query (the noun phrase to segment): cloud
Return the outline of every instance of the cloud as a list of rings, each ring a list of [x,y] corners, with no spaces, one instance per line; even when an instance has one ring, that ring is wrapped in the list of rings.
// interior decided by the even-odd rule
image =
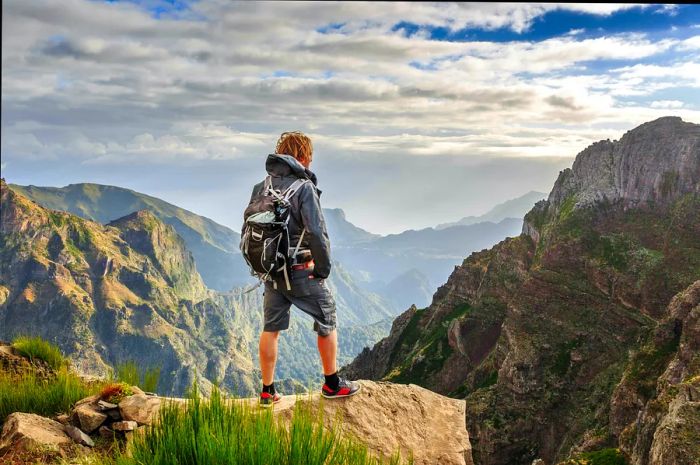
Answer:
[[[546,159],[567,160],[594,140],[619,137],[621,131],[671,112],[692,121],[700,120],[697,105],[700,70],[697,37],[675,33],[667,38],[635,33],[590,37],[576,30],[547,40],[477,41],[431,40],[426,28],[439,27],[454,31],[472,28],[524,31],[550,11],[565,10],[607,16],[639,5],[380,3],[229,2],[222,0],[203,0],[186,9],[153,14],[158,5],[76,0],[43,3],[9,0],[3,2],[2,71],[2,151],[5,168],[15,175],[61,179],[129,183],[132,175],[136,187],[158,186],[159,192],[181,199],[172,189],[195,171],[212,182],[197,181],[190,189],[233,193],[222,184],[253,182],[252,168],[242,168],[270,151],[280,131],[295,129],[310,133],[317,145],[319,170],[335,185],[345,185],[342,176],[364,176],[374,197],[389,192],[378,174],[389,176],[396,165],[426,173],[434,162],[469,170],[476,166],[504,166],[498,160],[528,159],[535,166],[547,165]],[[352,199],[329,192],[326,198],[356,213],[368,202],[376,208],[369,223],[377,228],[386,208],[366,198]],[[395,188],[404,196],[414,178],[408,173]],[[223,167],[248,178],[221,177],[212,167]],[[503,178],[519,189],[547,188]],[[410,34],[396,25],[418,24],[418,31]],[[452,180],[448,167],[437,170]]]
[[[683,102],[676,100],[660,100],[651,102],[650,106],[653,108],[674,109],[682,108],[685,104]]]

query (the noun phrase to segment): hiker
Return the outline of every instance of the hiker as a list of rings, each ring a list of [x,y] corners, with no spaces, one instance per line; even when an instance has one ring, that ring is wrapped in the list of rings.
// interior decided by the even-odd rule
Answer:
[[[241,248],[252,269],[259,268],[257,273],[264,281],[264,326],[259,343],[259,354],[263,386],[259,401],[261,406],[270,406],[282,399],[274,387],[274,373],[278,351],[279,331],[288,329],[290,320],[290,306],[294,305],[314,319],[313,329],[317,334],[317,342],[325,379],[321,392],[325,398],[339,398],[354,395],[360,388],[359,384],[338,376],[336,363],[337,341],[335,300],[325,280],[331,271],[330,244],[319,199],[321,192],[317,187],[317,177],[309,168],[314,153],[311,139],[301,132],[285,132],[279,138],[275,152],[266,158],[267,179],[254,186],[250,203],[244,216],[247,224],[260,226],[247,231],[244,223]]]

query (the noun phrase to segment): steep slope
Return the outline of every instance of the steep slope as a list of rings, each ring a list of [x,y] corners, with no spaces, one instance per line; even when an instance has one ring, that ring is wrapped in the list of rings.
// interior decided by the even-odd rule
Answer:
[[[572,169],[562,171],[546,201],[539,202],[525,217],[524,233],[468,257],[436,292],[428,308],[412,307],[394,321],[390,335],[343,369],[353,377],[411,382],[467,400],[467,419],[476,464],[529,464],[538,457],[552,464],[578,452],[620,446],[634,464],[691,463],[700,459],[700,452],[687,444],[698,429],[698,387],[697,334],[697,290],[700,273],[700,126],[672,118],[662,118],[627,132],[620,141],[595,143],[578,155]],[[672,455],[675,461],[662,461]]]
[[[438,224],[434,229],[444,229],[448,227],[459,225],[468,225],[483,222],[499,222],[507,218],[512,218],[521,219],[528,212],[536,202],[546,198],[548,194],[535,191],[531,191],[521,196],[507,201],[497,205],[482,215],[476,216],[468,216],[454,222]]]
[[[25,333],[39,335],[59,345],[82,373],[104,376],[115,363],[134,360],[142,367],[161,366],[160,391],[167,393],[182,393],[194,381],[196,373],[206,375],[201,381],[203,389],[219,379],[225,387],[246,392],[252,391],[253,369],[247,341],[243,335],[232,330],[232,323],[240,317],[230,309],[222,307],[205,287],[182,240],[173,229],[146,211],[137,212],[106,226],[63,212],[46,209],[8,188],[3,179],[1,183],[0,276],[0,337],[6,339]],[[210,367],[212,360],[220,360],[222,365],[215,370]]]
[[[148,210],[164,222],[174,227],[177,233],[184,239],[188,249],[192,251],[199,271],[208,287],[221,291],[229,291],[232,287],[242,285],[249,281],[247,269],[238,249],[240,234],[209,219],[154,197],[128,189],[114,186],[86,183],[58,187],[22,186],[11,184],[11,188],[49,209],[66,211],[87,219],[105,224],[139,210]]]

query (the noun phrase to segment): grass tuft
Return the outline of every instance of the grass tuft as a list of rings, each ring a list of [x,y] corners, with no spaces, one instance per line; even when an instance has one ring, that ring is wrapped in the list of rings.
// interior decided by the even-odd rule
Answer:
[[[60,367],[55,376],[48,379],[40,379],[33,373],[29,372],[17,375],[4,372],[0,372],[0,423],[11,413],[16,412],[34,413],[44,416],[52,416],[62,412],[68,412],[74,403],[79,400],[94,394],[99,391],[99,384],[87,383],[72,372],[65,365]]]
[[[160,367],[156,367],[148,368],[143,371],[140,371],[135,361],[129,361],[117,365],[116,370],[116,377],[118,381],[132,385],[138,386],[147,392],[156,392],[160,377]]]
[[[328,465],[332,464],[359,465],[398,465],[401,461],[398,453],[387,460],[372,456],[367,447],[351,438],[341,434],[337,428],[331,430],[325,429],[319,410],[315,414],[309,406],[298,403],[288,426],[270,410],[264,410],[244,400],[226,399],[215,387],[209,399],[202,399],[196,389],[191,390],[186,407],[175,403],[166,403],[160,408],[158,420],[142,434],[135,436],[126,453],[116,458],[117,465],[134,465],[146,463],[150,465],[191,465],[205,463],[227,463],[301,465]]]
[[[570,459],[562,463],[562,465],[627,465],[627,462],[624,456],[619,449],[613,448],[608,448],[596,451],[583,453],[572,459]]]
[[[57,370],[66,363],[65,359],[58,347],[44,340],[40,337],[18,336],[12,343],[12,347],[21,355],[28,358],[32,361],[37,360],[41,360],[47,363],[52,369]]]

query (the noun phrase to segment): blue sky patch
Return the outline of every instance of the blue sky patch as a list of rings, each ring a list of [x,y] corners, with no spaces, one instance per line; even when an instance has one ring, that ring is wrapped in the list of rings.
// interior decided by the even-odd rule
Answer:
[[[166,17],[170,19],[175,19],[185,12],[189,11],[191,5],[197,2],[197,0],[100,0],[106,3],[129,3],[137,5],[150,13],[152,17],[160,19]]]
[[[451,31],[445,27],[422,26],[401,21],[393,27],[394,31],[402,30],[409,37],[422,30],[427,31],[432,40],[465,41],[488,41],[499,42],[522,41],[539,41],[568,34],[572,31],[580,31],[578,38],[584,38],[635,32],[650,34],[663,31],[669,31],[674,28],[685,29],[700,23],[700,5],[678,5],[675,10],[664,11],[662,6],[655,5],[645,8],[635,8],[619,11],[606,16],[565,10],[550,11],[534,19],[529,29],[519,34],[508,27],[490,30],[483,28],[468,28],[457,31]]]

